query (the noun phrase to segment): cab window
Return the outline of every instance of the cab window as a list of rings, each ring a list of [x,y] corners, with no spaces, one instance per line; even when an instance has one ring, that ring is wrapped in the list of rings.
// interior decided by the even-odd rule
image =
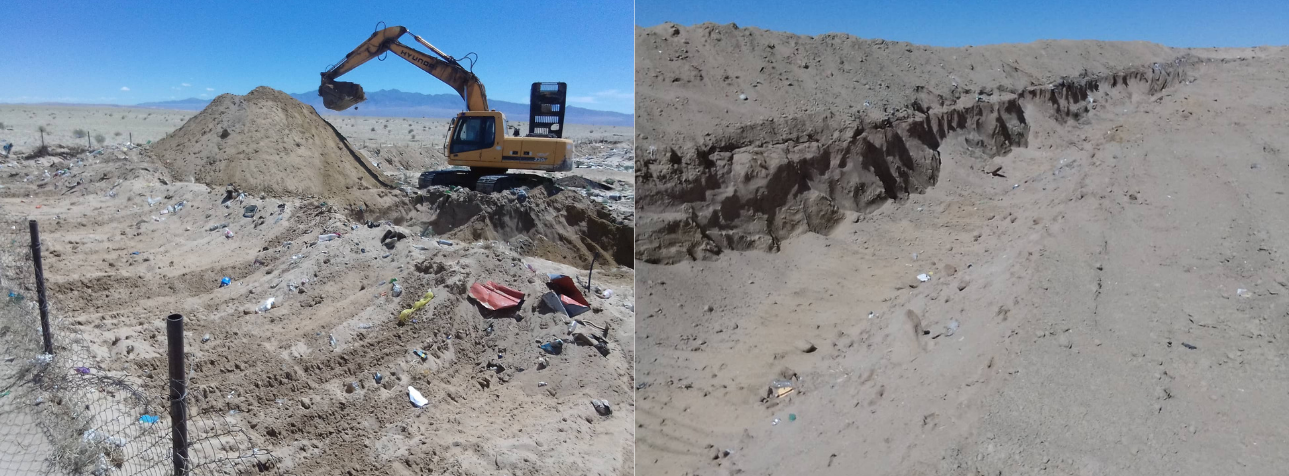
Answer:
[[[458,120],[455,133],[450,150],[452,154],[467,152],[491,148],[495,141],[495,117],[463,117]]]

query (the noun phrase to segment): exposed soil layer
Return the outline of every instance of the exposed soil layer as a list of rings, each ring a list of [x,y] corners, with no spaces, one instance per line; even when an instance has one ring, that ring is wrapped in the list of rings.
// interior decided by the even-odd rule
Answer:
[[[1280,449],[1289,443],[1289,421],[1270,410],[1289,404],[1289,387],[1271,376],[1289,362],[1282,339],[1289,283],[1283,272],[1289,232],[1280,215],[1289,181],[1286,140],[1280,132],[1289,76],[1289,57],[1283,49],[1177,50],[1154,45],[1072,42],[943,49],[853,39],[813,38],[713,25],[688,28],[665,25],[639,31],[637,50],[661,59],[643,59],[637,75],[653,83],[642,88],[639,158],[639,353],[638,472],[652,474],[853,474],[856,467],[878,474],[1195,474],[1224,471],[1235,460],[1240,474],[1266,474],[1287,463]],[[972,93],[937,101],[942,58],[946,67],[994,76],[958,83]],[[687,73],[699,71],[706,77],[761,81],[729,92]],[[882,118],[846,113],[865,101],[891,101]],[[796,390],[782,398],[766,397],[772,380],[790,380]],[[840,62],[815,64],[806,53],[845,59],[851,75],[838,80]]]

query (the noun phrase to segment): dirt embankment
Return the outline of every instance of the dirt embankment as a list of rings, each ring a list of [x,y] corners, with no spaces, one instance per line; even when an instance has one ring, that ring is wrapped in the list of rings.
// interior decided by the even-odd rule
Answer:
[[[335,202],[353,202],[355,190],[382,188],[381,179],[340,134],[312,108],[277,90],[261,86],[244,96],[225,94],[218,96],[201,112],[152,147],[152,152],[170,171],[176,180],[197,182],[216,187],[232,184],[245,191],[278,195],[311,196]]]
[[[688,28],[667,24],[639,31],[637,49],[644,52],[637,78],[641,83],[641,120],[638,179],[640,210],[637,257],[648,262],[665,263],[716,256],[723,250],[776,250],[781,240],[805,231],[826,232],[842,219],[845,211],[863,212],[888,200],[919,192],[936,183],[941,166],[938,149],[945,140],[961,140],[984,160],[1027,145],[1029,109],[1061,121],[1078,121],[1101,101],[1126,94],[1150,94],[1187,79],[1186,68],[1194,59],[1162,46],[1145,43],[1057,42],[965,48],[936,48],[834,35],[811,37],[708,24]],[[1010,58],[1033,55],[1034,61],[1020,62]]]

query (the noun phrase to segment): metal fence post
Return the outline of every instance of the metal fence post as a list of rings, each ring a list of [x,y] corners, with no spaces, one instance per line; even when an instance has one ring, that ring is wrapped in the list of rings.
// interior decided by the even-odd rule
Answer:
[[[52,338],[48,315],[48,307],[41,255],[41,248],[37,221],[33,219],[29,221],[31,240],[31,251],[35,274],[43,338],[44,353],[53,355]]]
[[[598,252],[593,251],[593,256],[588,273],[588,277],[586,285],[586,290],[592,293],[591,280],[594,268],[595,263],[598,257]]]
[[[168,360],[170,383],[170,412],[172,431],[172,455],[174,472],[174,476],[182,476],[187,474],[188,448],[188,433],[186,425],[187,418],[186,397],[186,373],[184,365],[183,316],[179,314],[171,314],[167,319]]]

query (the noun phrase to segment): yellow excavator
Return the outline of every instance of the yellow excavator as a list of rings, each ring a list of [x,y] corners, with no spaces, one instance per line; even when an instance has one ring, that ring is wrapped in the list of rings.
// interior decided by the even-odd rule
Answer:
[[[543,177],[533,174],[507,174],[508,169],[560,172],[572,171],[573,141],[563,138],[567,85],[561,82],[536,82],[531,87],[529,129],[526,137],[509,136],[504,116],[501,112],[490,110],[484,86],[471,70],[415,34],[410,35],[431,51],[433,55],[412,48],[398,41],[408,30],[400,25],[377,30],[336,65],[321,73],[319,93],[328,109],[342,111],[366,100],[360,84],[335,80],[370,60],[390,51],[454,88],[466,102],[466,109],[451,120],[444,148],[450,166],[467,167],[469,171],[457,170],[432,171],[421,174],[417,185],[421,188],[437,185],[457,185],[488,193],[502,191],[543,181]]]

